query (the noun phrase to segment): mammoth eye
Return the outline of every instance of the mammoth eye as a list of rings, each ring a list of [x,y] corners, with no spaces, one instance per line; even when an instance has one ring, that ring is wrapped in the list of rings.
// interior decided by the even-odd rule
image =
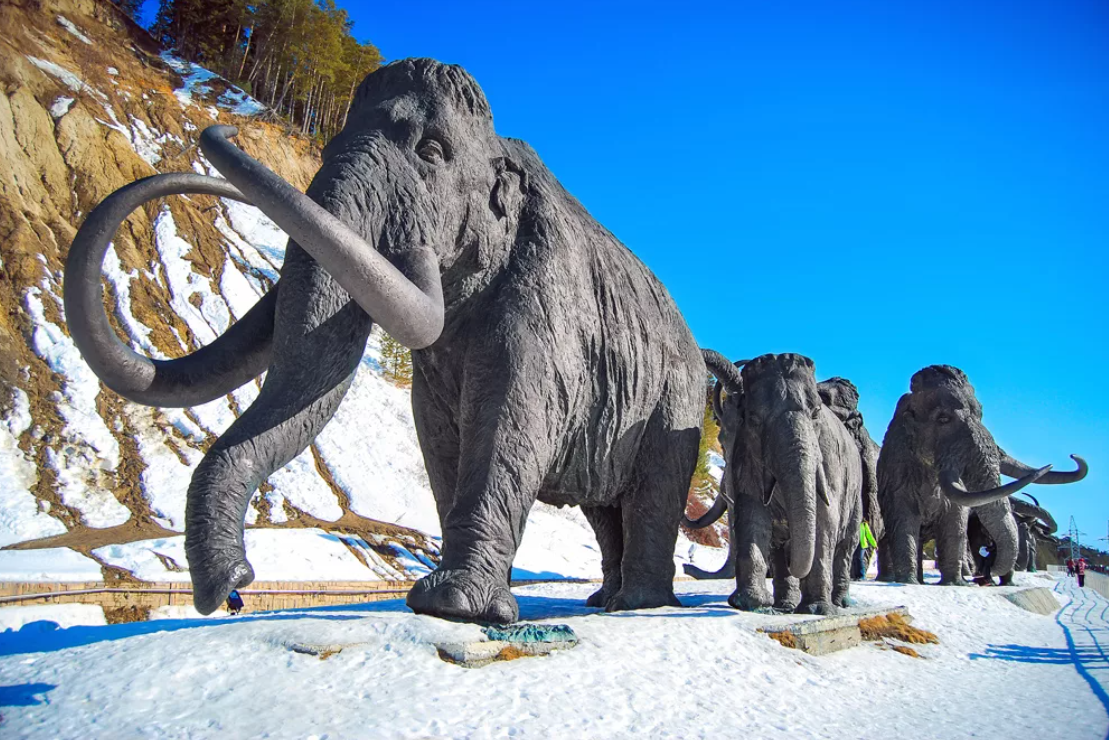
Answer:
[[[947,412],[942,412],[936,416],[935,421],[939,424],[943,425],[948,423],[951,421],[951,417]]]
[[[442,143],[435,139],[429,137],[421,140],[416,147],[416,152],[421,158],[430,163],[435,164],[442,164],[446,161],[445,151]]]
[[[812,408],[811,415],[812,419],[816,420],[820,416],[821,406],[817,405]]]

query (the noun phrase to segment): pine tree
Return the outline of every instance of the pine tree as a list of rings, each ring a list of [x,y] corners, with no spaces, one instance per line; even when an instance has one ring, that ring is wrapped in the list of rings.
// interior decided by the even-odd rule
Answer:
[[[412,363],[410,350],[389,335],[383,333],[381,341],[381,347],[382,365],[387,379],[396,385],[402,387],[410,387],[412,379]]]

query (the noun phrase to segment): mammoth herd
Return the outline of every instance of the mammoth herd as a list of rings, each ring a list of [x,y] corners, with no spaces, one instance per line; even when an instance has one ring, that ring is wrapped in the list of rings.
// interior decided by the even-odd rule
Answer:
[[[1088,473],[1085,461],[1076,455],[1077,470],[1063,473],[1028,466],[1005,454],[982,423],[982,409],[964,372],[945,364],[926,367],[911,377],[910,390],[899,401],[881,448],[870,438],[858,409],[858,389],[842,377],[817,383],[811,359],[795,354],[768,355],[732,364],[715,352],[705,351],[706,364],[717,378],[712,401],[725,461],[720,497],[704,516],[684,523],[693,529],[709,526],[727,510],[731,529],[729,560],[721,570],[711,574],[689,565],[685,570],[696,578],[736,577],[737,587],[729,603],[744,610],[768,608],[823,613],[848,604],[851,556],[859,545],[859,523],[866,519],[878,540],[878,580],[923,583],[922,552],[925,541],[934,540],[942,585],[966,585],[965,575],[999,576],[1002,585],[1010,583],[1014,571],[1035,567],[1036,541],[1053,535],[1057,523],[1036,499],[1025,501],[1014,496],[1030,484],[1058,484],[1079,481]],[[765,591],[766,573],[773,575],[773,600]],[[1001,474],[1017,480],[1001,485]]]
[[[188,486],[185,536],[195,607],[208,614],[255,577],[244,547],[244,518],[252,495],[269,476],[307,448],[333,415],[352,383],[374,322],[412,350],[414,421],[443,533],[441,564],[413,587],[406,602],[416,612],[462,620],[508,624],[519,616],[509,577],[533,502],[579,506],[593,528],[602,554],[603,583],[587,602],[608,611],[675,605],[673,553],[701,438],[706,367],[719,379],[713,399],[727,465],[721,498],[699,525],[728,511],[733,533],[729,563],[719,572],[738,581],[730,603],[741,609],[773,608],[827,613],[849,603],[850,566],[864,517],[879,538],[881,576],[905,582],[920,581],[921,544],[934,537],[944,583],[962,583],[969,541],[985,538],[996,548],[991,570],[1004,578],[1054,525],[1046,511],[1010,497],[1029,483],[1065,483],[1085,476],[1085,462],[1072,474],[1029,468],[1001,451],[981,422],[981,409],[963,372],[941,365],[916,373],[879,451],[862,424],[855,386],[839,378],[817,383],[812,360],[796,354],[766,355],[738,364],[698,348],[689,327],[659,279],[567,192],[527,144],[495,134],[488,100],[462,68],[414,58],[392,63],[368,75],[357,90],[343,130],[324,148],[322,167],[303,194],[230,143],[236,129],[217,125],[202,133],[199,147],[226,180],[188,173],[155,175],[118,190],[89,214],[70,247],[65,274],[65,308],[72,339],[106,387],[134,403],[186,407],[219,398],[266,372],[260,395],[207,451]],[[213,343],[180,359],[160,360],[140,356],[118,338],[105,314],[100,272],[112,238],[130,213],[149,201],[172,194],[207,194],[255,204],[290,236],[279,280],[255,307]],[[1019,479],[1002,487],[1000,474]]]

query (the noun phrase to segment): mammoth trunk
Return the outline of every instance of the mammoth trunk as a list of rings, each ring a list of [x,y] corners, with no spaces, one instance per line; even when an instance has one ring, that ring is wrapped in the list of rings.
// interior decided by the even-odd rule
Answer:
[[[785,509],[790,535],[789,571],[792,576],[802,578],[808,575],[813,563],[816,541],[817,470],[820,460],[815,432],[811,420],[802,412],[789,412],[786,423],[776,425],[771,442],[772,468],[781,502]]]

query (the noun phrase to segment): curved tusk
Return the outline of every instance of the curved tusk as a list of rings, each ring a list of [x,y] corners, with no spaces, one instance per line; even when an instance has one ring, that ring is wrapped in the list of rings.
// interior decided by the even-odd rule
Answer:
[[[181,358],[167,361],[154,360],[138,354],[117,337],[104,310],[101,273],[104,257],[121,223],[136,209],[151,200],[173,194],[207,194],[249,203],[245,196],[225,180],[189,173],[153,175],[116,190],[89,214],[75,236],[67,257],[64,276],[64,307],[70,335],[88,365],[107,387],[130,401],[151,406],[180,407],[199,405],[223,396],[264,372],[270,364],[277,287],[272,288],[251,310],[211,344]]]
[[[407,274],[397,269],[358,234],[327,210],[232,144],[228,138],[237,134],[236,127],[216,125],[206,128],[200,137],[200,146],[205,155],[227,179],[253,200],[258,207],[316,260],[384,330],[406,347],[420,349],[429,346],[440,336],[444,323],[444,303],[437,256],[429,247],[418,245],[408,251]]]
[[[990,490],[978,492],[968,492],[957,474],[949,473],[940,473],[939,482],[941,489],[946,496],[955,503],[967,507],[981,506],[1008,497],[1028,485],[1035,482],[1050,470],[1051,466],[1047,465],[1020,479]]]
[[[727,510],[730,503],[730,498],[724,490],[724,485],[722,484],[718,495],[709,510],[695,520],[689,519],[683,512],[682,525],[690,529],[703,529],[713,524],[720,519]]]
[[[724,385],[725,389],[729,394],[742,392],[742,379],[737,366],[746,363],[746,360],[734,364],[726,359],[723,355],[713,350],[701,349],[702,356],[707,367]]]
[[[1075,455],[1069,455],[1077,463],[1077,469],[1073,471],[1059,472],[1050,472],[1036,482],[1040,484],[1066,484],[1080,481],[1085,478],[1088,472],[1088,465],[1082,457]],[[1017,478],[1027,475],[1036,469],[1019,461],[1002,451],[1000,465],[1000,471],[1007,476]]]

